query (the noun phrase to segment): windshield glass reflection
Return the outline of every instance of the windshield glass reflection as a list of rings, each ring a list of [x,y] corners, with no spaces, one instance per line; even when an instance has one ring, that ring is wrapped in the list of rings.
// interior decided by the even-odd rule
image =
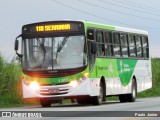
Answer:
[[[23,69],[28,70],[43,70],[62,69],[66,69],[82,67],[86,65],[87,64],[86,55],[84,52],[84,36],[80,35],[81,36],[73,36],[53,37],[42,38],[24,39],[23,42],[23,53],[24,55],[22,63]]]

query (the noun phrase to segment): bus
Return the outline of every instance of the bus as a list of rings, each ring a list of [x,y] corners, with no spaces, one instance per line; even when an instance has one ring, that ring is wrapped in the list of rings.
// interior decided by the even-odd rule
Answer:
[[[53,102],[64,99],[75,99],[78,104],[87,104],[99,105],[106,101],[106,96],[119,96],[120,102],[135,102],[137,93],[143,91],[152,87],[152,81],[151,60],[149,56],[149,45],[148,32],[145,31],[127,28],[84,21],[61,20],[59,21],[53,21],[39,22],[22,26],[22,33],[15,39],[15,50],[21,61],[23,74],[22,77],[23,98],[38,98],[42,107],[50,107]],[[19,51],[19,41],[22,43]]]

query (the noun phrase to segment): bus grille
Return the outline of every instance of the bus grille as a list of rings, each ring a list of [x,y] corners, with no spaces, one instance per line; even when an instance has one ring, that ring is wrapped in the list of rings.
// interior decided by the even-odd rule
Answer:
[[[69,92],[69,88],[50,88],[46,89],[41,89],[37,92],[39,92],[39,94],[44,95],[60,95],[67,94]]]

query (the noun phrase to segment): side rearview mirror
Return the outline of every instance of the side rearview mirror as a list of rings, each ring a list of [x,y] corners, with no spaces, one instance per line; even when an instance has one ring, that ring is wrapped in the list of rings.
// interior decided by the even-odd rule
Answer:
[[[91,52],[92,54],[96,54],[97,52],[97,47],[95,42],[91,42]]]
[[[20,54],[17,52],[19,47],[19,43],[18,38],[22,36],[20,35],[16,38],[14,48],[16,52],[16,53],[18,56],[18,57],[22,58],[22,54]]]
[[[17,51],[19,47],[19,42],[16,38],[15,42],[15,46],[14,47],[15,51]]]

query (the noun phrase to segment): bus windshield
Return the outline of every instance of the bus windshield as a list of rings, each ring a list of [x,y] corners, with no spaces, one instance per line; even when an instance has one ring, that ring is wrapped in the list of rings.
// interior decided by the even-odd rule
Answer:
[[[69,36],[53,37],[37,38],[27,39],[23,39],[23,58],[22,62],[23,70],[29,70],[33,71],[40,70],[67,69],[69,69],[81,67],[85,66],[87,63],[87,59],[85,51],[85,38],[83,35],[79,35],[77,36]]]

